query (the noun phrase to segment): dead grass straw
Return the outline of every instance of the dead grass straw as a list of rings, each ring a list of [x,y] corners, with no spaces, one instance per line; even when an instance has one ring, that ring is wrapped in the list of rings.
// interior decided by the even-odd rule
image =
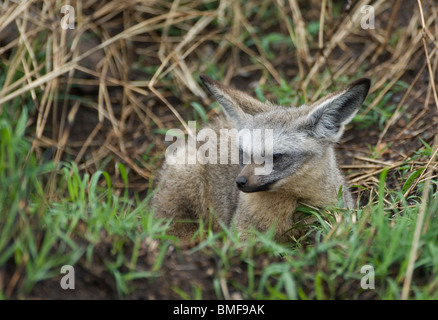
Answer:
[[[380,128],[377,123],[368,129],[367,139],[357,138],[362,133],[356,130],[350,144],[352,163],[344,163],[344,168],[351,171],[350,183],[376,188],[376,175],[386,167],[397,171],[422,145],[417,137],[432,142],[437,126],[436,100],[437,94],[434,79],[437,67],[437,9],[433,1],[404,1],[362,0],[349,7],[338,1],[235,1],[223,0],[218,2],[192,1],[101,1],[75,0],[76,18],[74,30],[60,29],[60,2],[53,0],[36,0],[22,2],[6,1],[0,7],[0,55],[3,59],[4,79],[0,94],[0,112],[10,112],[11,105],[24,101],[32,101],[29,137],[33,138],[33,146],[39,154],[53,147],[53,161],[69,159],[78,162],[81,169],[91,172],[102,169],[112,172],[117,179],[116,162],[121,161],[129,168],[131,185],[142,185],[154,175],[158,157],[162,155],[166,146],[158,132],[180,125],[188,131],[186,122],[193,114],[191,102],[211,102],[199,84],[198,74],[208,72],[229,83],[250,90],[257,83],[279,86],[284,79],[291,88],[290,96],[299,95],[302,101],[314,101],[334,86],[360,76],[373,78],[371,97],[359,116],[379,118],[387,104],[396,106]],[[375,9],[374,29],[361,29],[365,4]],[[413,194],[418,184],[428,179],[426,169],[404,196]],[[412,172],[422,166],[431,167],[431,162],[423,159],[412,165]],[[271,34],[281,34],[283,41],[271,43],[267,40]],[[276,100],[276,93],[267,93],[267,99]],[[395,95],[403,81],[408,86]],[[403,182],[394,180],[395,188]]]

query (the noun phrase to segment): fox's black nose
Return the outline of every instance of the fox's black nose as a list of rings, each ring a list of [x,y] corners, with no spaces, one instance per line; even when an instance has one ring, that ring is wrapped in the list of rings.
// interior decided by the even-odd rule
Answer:
[[[236,183],[238,188],[241,189],[245,187],[248,182],[248,181],[245,177],[241,176],[240,176],[236,178]]]

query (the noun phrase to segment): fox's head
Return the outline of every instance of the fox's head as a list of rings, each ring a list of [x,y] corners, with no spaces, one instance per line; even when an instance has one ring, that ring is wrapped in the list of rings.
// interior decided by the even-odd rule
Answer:
[[[251,139],[241,135],[238,145],[240,156],[241,171],[236,180],[237,187],[244,192],[275,191],[296,174],[308,163],[317,163],[332,146],[333,144],[338,142],[343,133],[345,125],[350,122],[367,96],[370,85],[370,79],[360,79],[310,105],[303,105],[297,108],[278,106],[269,102],[263,103],[245,93],[226,86],[202,74],[200,79],[222,106],[228,118],[234,122],[237,130],[260,131],[261,135],[257,137],[263,143],[255,143],[254,134]],[[266,167],[266,161],[270,164],[270,174],[260,174],[262,167]],[[265,162],[255,161],[255,155],[263,155]],[[245,158],[251,160],[245,162]]]

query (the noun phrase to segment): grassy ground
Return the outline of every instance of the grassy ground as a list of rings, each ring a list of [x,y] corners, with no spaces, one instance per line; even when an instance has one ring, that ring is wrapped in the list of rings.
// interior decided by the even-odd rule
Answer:
[[[433,0],[403,1],[331,1],[230,1],[145,1],[38,0],[32,1],[3,1],[0,5],[0,299],[93,298],[172,299],[438,299],[438,230],[437,149],[438,107],[437,88],[438,8]],[[297,243],[287,246],[274,242],[270,234],[259,234],[249,242],[242,243],[233,229],[212,234],[207,225],[199,225],[199,231],[191,243],[183,243],[165,233],[169,222],[156,220],[148,211],[148,201],[153,191],[153,181],[165,153],[164,133],[193,119],[202,124],[221,112],[217,104],[210,100],[201,88],[198,76],[202,73],[249,92],[261,99],[269,99],[288,106],[310,102],[356,78],[371,77],[373,86],[364,105],[347,130],[338,149],[340,163],[360,205],[358,209],[325,211],[304,207],[300,209],[318,220]],[[63,265],[73,265],[75,272],[75,290],[62,290]],[[76,11],[74,30],[59,27],[68,13],[61,13],[61,7],[70,3]],[[376,16],[370,20],[371,9],[363,10],[368,3]],[[365,28],[374,21],[374,28]]]

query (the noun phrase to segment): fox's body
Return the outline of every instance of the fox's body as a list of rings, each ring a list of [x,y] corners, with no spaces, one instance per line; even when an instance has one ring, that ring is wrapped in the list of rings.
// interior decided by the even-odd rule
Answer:
[[[234,181],[240,171],[239,164],[197,164],[181,164],[169,165],[166,161],[159,176],[158,190],[152,200],[152,205],[157,217],[169,219],[174,219],[171,232],[182,239],[192,235],[198,228],[196,221],[200,219],[206,222],[211,222],[213,230],[218,230],[220,226],[217,220],[221,220],[226,225],[230,225],[233,216],[236,212],[239,192]],[[224,117],[219,117],[207,126],[219,133],[219,129],[233,129]],[[211,217],[211,212],[215,213],[215,217]]]
[[[229,150],[230,158],[232,152],[241,152],[240,164],[180,164],[172,165],[165,163],[159,178],[158,190],[151,202],[156,216],[162,218],[173,219],[171,232],[181,238],[190,237],[197,229],[196,221],[202,220],[206,223],[212,222],[212,230],[217,230],[219,226],[218,219],[228,226],[235,224],[243,239],[247,236],[246,231],[253,227],[262,232],[274,226],[276,239],[280,241],[288,241],[293,233],[293,228],[299,218],[294,212],[301,202],[318,208],[337,205],[339,191],[342,190],[342,196],[345,207],[354,207],[354,203],[346,185],[345,180],[337,164],[333,145],[339,140],[345,124],[353,117],[365,98],[369,88],[369,80],[360,80],[312,105],[295,108],[276,106],[270,103],[263,103],[242,92],[227,87],[204,76],[201,80],[224,108],[226,117],[219,117],[208,126],[219,135],[224,133],[223,129],[272,129],[273,149],[266,148],[260,151],[272,159],[272,170],[269,174],[257,175],[255,169],[264,166],[253,162],[246,164],[242,163],[243,151],[240,144],[231,144]],[[204,143],[216,143],[209,140]],[[252,151],[257,152],[254,145]]]

